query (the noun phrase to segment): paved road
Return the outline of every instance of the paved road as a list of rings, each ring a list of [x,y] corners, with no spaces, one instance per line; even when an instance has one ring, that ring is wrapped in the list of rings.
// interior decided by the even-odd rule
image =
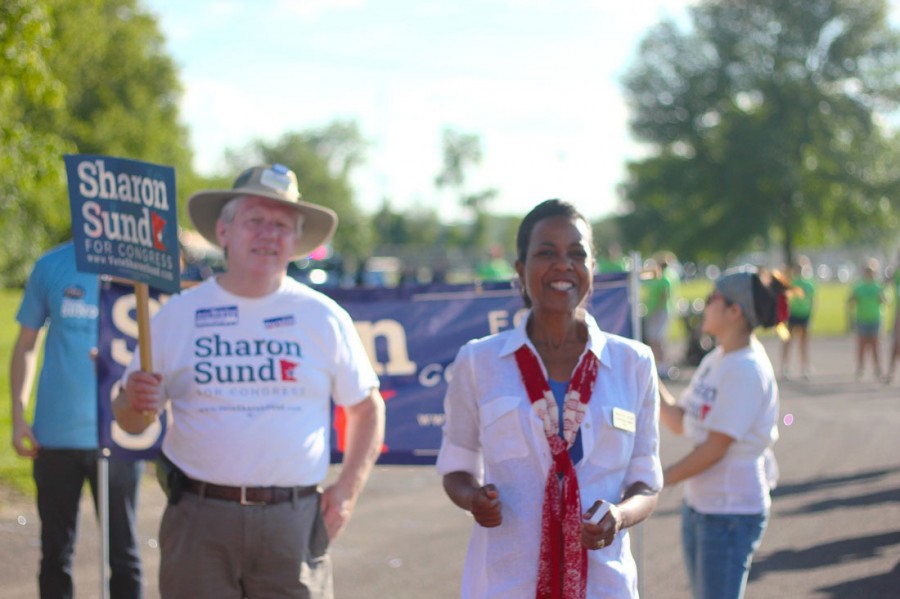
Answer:
[[[815,341],[812,357],[816,370],[810,382],[782,382],[782,418],[792,417],[790,426],[783,424],[776,452],[781,468],[781,482],[774,499],[770,525],[753,565],[748,593],[749,598],[900,598],[900,382],[889,386],[866,380],[857,384],[853,379],[853,339],[846,337]],[[374,473],[348,530],[333,546],[337,596],[342,599],[397,598],[455,598],[471,520],[447,501],[432,467],[378,467]],[[642,528],[644,597],[689,599],[681,560],[678,527],[681,488],[665,489],[656,513]],[[0,588],[5,599],[34,598],[38,554],[38,524],[33,506],[29,502],[5,501],[0,508]],[[156,535],[163,499],[153,479],[146,479],[142,487],[139,525],[147,575],[146,598],[158,598],[155,578],[158,564]],[[98,597],[97,527],[86,501],[76,556],[76,579],[79,598]],[[664,434],[662,442],[663,463],[671,463],[688,449],[683,439]],[[776,365],[779,355],[773,339],[764,340]],[[684,386],[682,381],[670,385],[676,393]]]

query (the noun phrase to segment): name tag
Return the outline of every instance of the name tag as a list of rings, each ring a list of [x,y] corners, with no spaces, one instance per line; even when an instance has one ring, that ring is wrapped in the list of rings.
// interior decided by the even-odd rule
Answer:
[[[612,412],[613,426],[618,429],[634,433],[636,430],[636,418],[634,413],[621,408],[615,407]]]

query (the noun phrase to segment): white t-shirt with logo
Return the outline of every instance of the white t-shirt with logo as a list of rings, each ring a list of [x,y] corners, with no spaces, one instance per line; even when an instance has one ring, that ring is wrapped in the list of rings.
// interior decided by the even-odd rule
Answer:
[[[706,441],[710,431],[720,432],[735,439],[722,459],[711,467],[685,481],[685,501],[700,513],[755,514],[767,511],[771,503],[766,472],[765,452],[778,438],[777,422],[779,410],[777,385],[771,363],[762,345],[754,335],[746,348],[726,353],[719,346],[703,358],[689,386],[679,398],[678,405],[685,410],[684,423],[685,434],[696,446]]]
[[[331,299],[286,276],[278,291],[262,298],[248,298],[231,295],[213,279],[170,299],[152,319],[153,370],[163,375],[164,391],[169,399],[173,418],[163,443],[163,452],[191,478],[218,484],[241,486],[277,486],[316,485],[325,478],[330,458],[330,398],[339,406],[350,406],[364,399],[379,382],[349,315]],[[138,351],[123,378],[140,366]]]

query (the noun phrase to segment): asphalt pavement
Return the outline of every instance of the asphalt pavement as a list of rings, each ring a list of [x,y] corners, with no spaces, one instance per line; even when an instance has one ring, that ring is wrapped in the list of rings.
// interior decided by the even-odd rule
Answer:
[[[813,372],[809,380],[781,380],[781,438],[775,448],[781,472],[768,529],[752,565],[747,598],[900,598],[900,380],[886,386],[869,375],[859,382],[854,379],[854,340],[850,336],[812,340]],[[445,497],[433,467],[376,467],[347,530],[333,545],[336,596],[340,599],[437,599],[458,597],[459,582],[471,520]],[[689,599],[678,534],[682,491],[678,486],[663,491],[655,514],[635,532],[644,598]],[[6,599],[35,598],[39,554],[39,525],[33,503],[0,492],[0,593]],[[142,484],[139,511],[139,529],[145,568],[145,598],[156,599],[159,554],[156,538],[164,499],[154,479],[147,477]],[[98,528],[88,498],[84,499],[75,562],[77,597],[100,597]],[[661,445],[663,464],[671,463],[689,450],[685,441],[664,431]],[[765,338],[764,342],[775,365],[779,366],[780,351],[776,338]],[[692,371],[687,367],[679,380],[668,383],[674,393],[681,391]]]

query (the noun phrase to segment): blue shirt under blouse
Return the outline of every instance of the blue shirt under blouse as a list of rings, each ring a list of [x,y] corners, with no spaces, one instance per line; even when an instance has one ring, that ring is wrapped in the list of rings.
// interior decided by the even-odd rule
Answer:
[[[565,395],[568,387],[568,382],[562,382],[553,380],[549,380],[549,387],[557,403],[559,410],[560,429],[559,434],[563,438],[562,419],[564,408]],[[573,465],[577,464],[583,456],[582,438],[580,426],[579,426],[575,441],[569,449],[569,454],[572,461]]]

